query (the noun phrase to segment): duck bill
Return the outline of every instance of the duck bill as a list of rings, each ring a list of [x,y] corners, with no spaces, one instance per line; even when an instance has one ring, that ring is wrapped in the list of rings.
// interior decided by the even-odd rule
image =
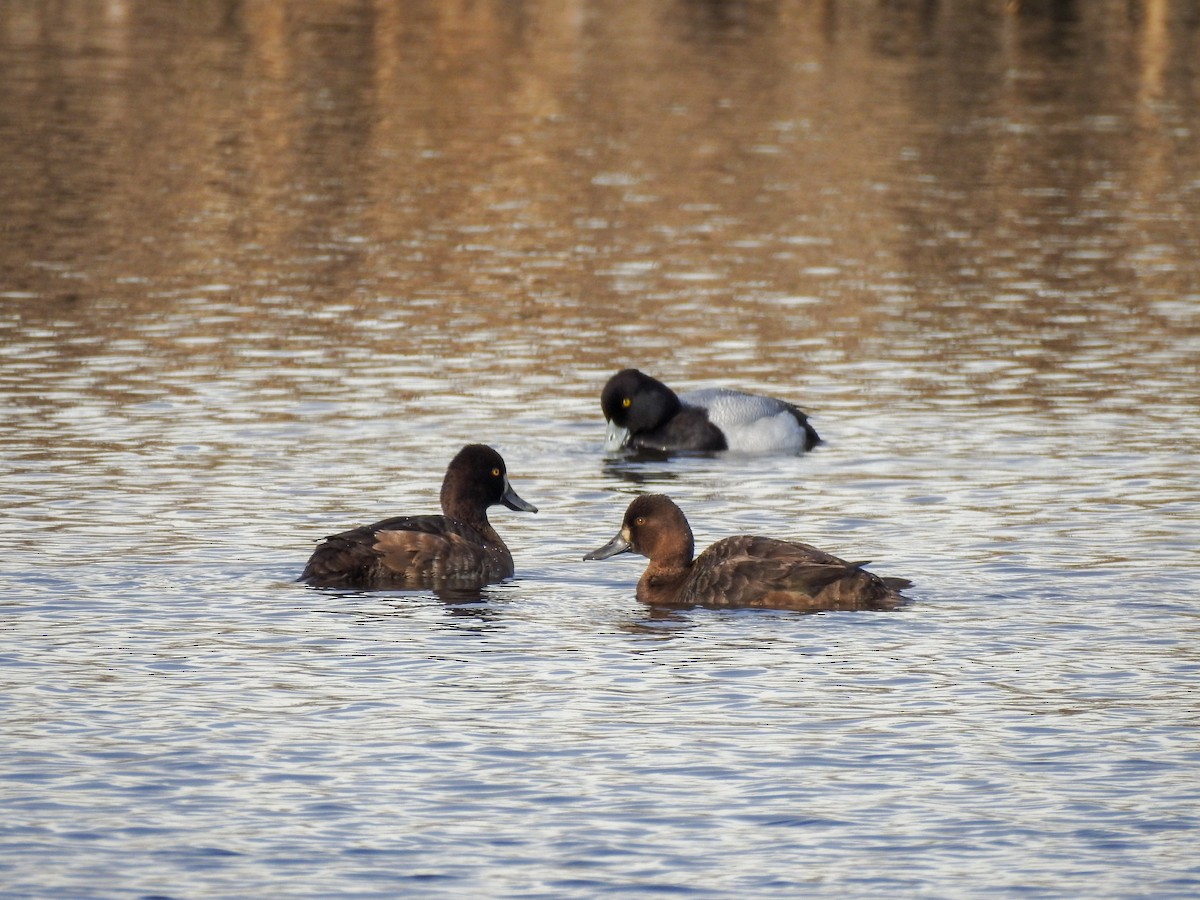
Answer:
[[[601,560],[626,552],[630,552],[632,548],[624,529],[604,546],[593,551],[584,556],[584,560]]]
[[[611,420],[607,420],[605,444],[606,451],[614,451],[622,449],[628,444],[630,437],[629,429],[619,426]]]
[[[513,489],[505,478],[505,484],[504,491],[501,498],[501,502],[510,509],[516,511],[522,511],[534,513],[538,512],[537,507],[521,498]]]

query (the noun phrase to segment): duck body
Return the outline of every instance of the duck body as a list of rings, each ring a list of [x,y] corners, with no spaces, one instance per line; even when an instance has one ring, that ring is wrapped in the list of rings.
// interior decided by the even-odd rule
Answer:
[[[675,451],[769,453],[802,453],[815,447],[821,440],[804,412],[794,405],[775,398],[724,389],[706,389],[677,394],[661,382],[635,369],[624,369],[610,378],[601,394],[601,404],[608,426],[606,445],[609,450],[627,448],[668,452]]]
[[[513,576],[515,567],[510,550],[488,522],[486,509],[500,503],[511,509],[536,512],[536,507],[521,499],[509,485],[504,461],[496,451],[485,445],[467,445],[450,463],[441,490],[442,515],[396,516],[329,536],[318,544],[299,579],[314,586],[359,589],[385,588],[398,589],[477,587]]]
[[[327,587],[412,589],[475,586],[494,582],[513,576],[515,568],[511,552],[490,525],[484,531],[444,515],[394,517],[327,537],[321,542],[306,566],[301,579],[315,586]]]
[[[637,599],[653,605],[767,608],[807,611],[831,610],[894,609],[903,601],[882,579],[861,567],[866,563],[851,563],[806,544],[765,537],[745,535],[725,538],[711,545],[683,571],[681,580],[669,569],[657,571],[652,563],[639,581]]]
[[[605,546],[587,555],[584,559],[603,559],[628,550],[647,557],[650,561],[637,586],[637,600],[656,606],[730,608],[765,608],[804,611],[894,609],[905,601],[899,591],[910,584],[906,579],[880,577],[864,569],[864,562],[848,562],[808,544],[758,536],[742,535],[719,540],[693,560],[693,537],[685,516],[669,498],[661,495],[644,495],[631,502],[618,535]]]

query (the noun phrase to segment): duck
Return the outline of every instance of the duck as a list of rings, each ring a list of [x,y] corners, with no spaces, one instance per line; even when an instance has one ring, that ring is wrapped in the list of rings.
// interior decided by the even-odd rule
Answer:
[[[358,589],[475,588],[511,577],[515,570],[511,552],[487,520],[487,509],[499,503],[514,511],[537,512],[537,508],[520,497],[509,483],[506,464],[496,449],[484,444],[467,444],[453,457],[446,471],[439,496],[443,515],[396,516],[329,536],[319,542],[298,580],[313,586]]]
[[[813,449],[822,441],[805,413],[795,405],[776,398],[721,388],[706,389],[677,394],[661,381],[636,369],[626,368],[610,377],[601,393],[601,407],[607,423],[606,450],[613,451],[625,448],[663,452],[685,451],[800,454]]]
[[[761,536],[739,535],[719,540],[694,559],[694,537],[684,513],[674,501],[662,494],[641,494],[628,505],[619,533],[605,545],[585,555],[584,560],[602,560],[629,551],[649,558],[649,564],[637,584],[636,599],[648,605],[662,607],[758,608],[811,612],[841,610],[890,610],[901,606],[907,599],[899,592],[912,584],[908,579],[878,576],[863,569],[867,562],[849,562],[807,544]]]

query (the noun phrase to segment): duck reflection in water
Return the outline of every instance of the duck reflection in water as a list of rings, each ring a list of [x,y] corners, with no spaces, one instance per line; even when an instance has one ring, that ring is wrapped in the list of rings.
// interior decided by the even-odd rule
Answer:
[[[882,578],[863,569],[865,562],[851,563],[806,544],[748,535],[722,538],[693,560],[694,539],[685,515],[673,501],[664,495],[648,494],[636,498],[627,509],[620,531],[608,544],[584,556],[585,560],[603,559],[628,551],[647,557],[650,562],[637,584],[636,599],[653,606],[786,609],[808,612],[832,610],[894,610],[907,599],[898,592],[912,583],[904,578]]]

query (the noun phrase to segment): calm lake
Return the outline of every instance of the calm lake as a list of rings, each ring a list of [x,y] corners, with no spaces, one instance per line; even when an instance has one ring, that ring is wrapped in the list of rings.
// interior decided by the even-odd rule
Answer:
[[[0,13],[0,896],[74,898],[396,897],[1196,897],[1200,883],[1200,9],[1188,0],[221,0],[10,0]],[[699,548],[737,532],[798,539],[915,582],[899,612],[651,611],[633,598],[644,559],[581,560],[615,534],[631,497],[666,492],[688,513]],[[475,440],[502,451],[513,487],[540,513],[491,512],[518,570],[475,602],[445,602],[428,592],[323,592],[294,582],[320,537],[390,515],[433,512],[448,459]],[[644,461],[606,454],[598,394],[611,373],[635,365],[681,390],[725,386],[770,393],[805,408],[826,443],[801,458],[719,455]]]

